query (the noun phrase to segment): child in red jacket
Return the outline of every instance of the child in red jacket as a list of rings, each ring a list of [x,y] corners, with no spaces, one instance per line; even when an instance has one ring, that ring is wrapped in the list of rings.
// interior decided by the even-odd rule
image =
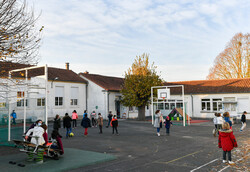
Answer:
[[[231,150],[235,147],[237,147],[237,143],[234,135],[233,134],[232,129],[231,131],[230,126],[228,122],[226,122],[222,124],[222,130],[219,131],[219,135],[218,144],[219,148],[222,148],[223,152],[223,163],[226,163],[226,155],[228,152],[228,158],[229,164],[234,164],[234,163],[231,159]]]
[[[113,116],[115,117],[111,120],[110,125],[112,126],[113,130],[112,134],[114,134],[114,130],[115,130],[117,135],[119,135],[118,132],[117,128],[118,126],[118,121],[116,115]]]

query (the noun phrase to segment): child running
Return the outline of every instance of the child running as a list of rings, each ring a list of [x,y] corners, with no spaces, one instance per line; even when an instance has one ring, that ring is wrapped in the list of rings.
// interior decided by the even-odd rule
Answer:
[[[234,135],[233,134],[232,129],[231,131],[230,126],[228,122],[224,122],[222,126],[222,130],[219,131],[218,147],[223,149],[223,163],[225,163],[227,162],[226,158],[226,154],[228,154],[228,162],[230,165],[234,164],[234,163],[231,158],[231,150],[235,147],[237,147],[237,143]]]
[[[217,126],[217,117],[218,113],[213,114],[215,115],[214,120],[213,118],[213,122],[215,126],[215,127],[213,131],[214,138],[215,136],[216,138]]]

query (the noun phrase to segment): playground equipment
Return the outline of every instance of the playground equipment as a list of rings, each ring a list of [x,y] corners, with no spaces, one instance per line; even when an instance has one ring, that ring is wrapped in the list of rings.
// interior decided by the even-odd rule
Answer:
[[[184,113],[183,115],[183,110],[180,108],[174,108],[170,113],[168,116],[169,116],[171,120],[175,120],[179,121],[180,119],[180,115],[183,119]],[[185,116],[190,122],[192,120],[185,112]]]
[[[154,112],[157,110],[161,110],[161,111],[165,117],[166,116],[175,108],[180,108],[183,114],[183,112],[186,112],[186,107],[184,99],[184,85],[171,85],[167,86],[157,86],[151,87],[151,103],[152,109],[151,107],[152,120],[152,124],[154,124]],[[187,118],[186,120],[186,115],[183,115],[182,118],[181,118],[183,122],[183,126],[186,126],[186,121],[188,121],[188,125],[190,125],[190,118]],[[179,89],[178,93],[175,93],[175,95],[170,95],[171,91],[171,89],[175,89],[173,90]]]

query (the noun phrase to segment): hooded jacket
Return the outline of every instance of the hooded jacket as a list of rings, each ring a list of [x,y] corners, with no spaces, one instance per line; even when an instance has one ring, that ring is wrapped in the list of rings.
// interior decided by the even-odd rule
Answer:
[[[113,127],[118,127],[118,120],[115,118],[114,117],[111,121],[110,125]]]
[[[218,143],[218,147],[223,149],[223,151],[230,151],[235,147],[237,147],[237,143],[234,135],[233,134],[233,133],[231,129],[227,130],[220,130],[219,133]]]

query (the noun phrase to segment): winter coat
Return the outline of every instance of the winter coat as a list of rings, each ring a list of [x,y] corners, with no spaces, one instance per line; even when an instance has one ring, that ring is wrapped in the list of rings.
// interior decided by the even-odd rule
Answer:
[[[54,121],[53,128],[59,130],[57,129],[61,128],[61,119],[60,118],[56,119],[55,117]]]
[[[217,121],[217,117],[214,117],[213,122],[216,126],[218,124]]]
[[[75,120],[73,119],[78,119],[78,117],[77,113],[73,112],[72,115],[72,119]]]
[[[84,117],[81,122],[81,126],[84,128],[92,127],[91,126],[90,119],[86,117]]]
[[[63,119],[63,127],[66,128],[64,127],[68,128],[71,128],[71,121],[72,121],[71,117],[67,116],[66,115]]]
[[[220,115],[220,117],[217,117],[217,124],[223,124],[223,119]]]
[[[232,122],[231,122],[229,117],[224,117],[224,121],[229,123],[230,127],[232,127]]]
[[[103,126],[103,117],[101,116],[99,116],[97,120],[99,126]]]
[[[41,145],[43,145],[45,142],[43,135],[45,131],[44,130],[43,128],[39,126],[35,126],[35,127],[29,130],[26,134],[26,136],[29,136],[31,133],[32,131],[33,133],[32,137],[33,136],[31,140],[31,143]],[[39,139],[34,138],[36,137]]]
[[[114,118],[113,118],[110,123],[111,126],[114,127],[118,127],[118,120]]]
[[[245,114],[242,114],[241,118],[241,122],[245,123],[246,122],[246,118]]]
[[[112,119],[113,114],[112,116],[112,114],[108,114],[108,118],[110,122]]]
[[[220,130],[219,133],[218,143],[218,147],[223,149],[223,151],[230,151],[235,147],[237,147],[237,143],[234,135],[233,134],[233,133],[231,129],[227,130]]]
[[[13,118],[16,118],[16,113],[14,112],[12,112],[11,115]]]
[[[160,116],[162,116],[158,113],[159,114],[155,114],[155,118],[154,127],[156,128],[160,128]]]
[[[43,136],[45,143],[44,142],[45,145],[48,144],[48,135],[46,131],[45,130]]]
[[[165,123],[165,128],[171,128],[169,127],[173,124],[172,123],[170,119],[168,121],[166,118]]]
[[[95,118],[94,119],[96,118],[96,113],[91,113],[91,118]]]

